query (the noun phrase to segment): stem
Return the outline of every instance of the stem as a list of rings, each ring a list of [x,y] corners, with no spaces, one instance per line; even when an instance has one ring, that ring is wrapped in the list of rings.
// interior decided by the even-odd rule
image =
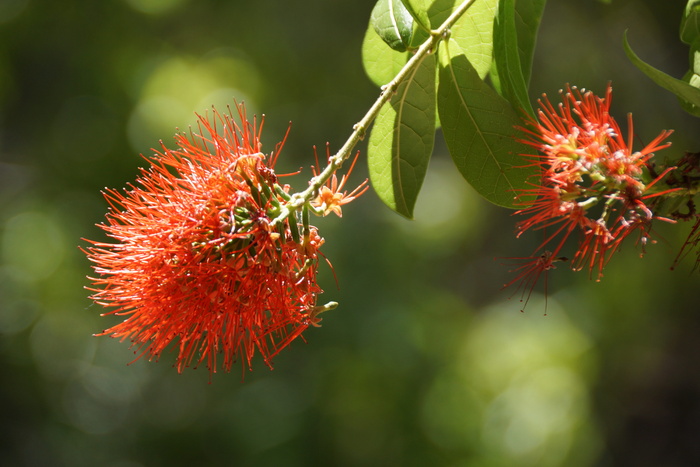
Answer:
[[[398,73],[388,84],[384,85],[378,98],[359,122],[353,126],[353,132],[337,153],[330,157],[327,165],[324,170],[310,180],[308,188],[301,192],[293,194],[291,198],[275,221],[281,221],[305,205],[314,197],[316,193],[326,182],[342,165],[349,157],[356,144],[363,139],[367,130],[376,117],[381,109],[391,98],[397,90],[399,86],[414,70],[427,55],[435,51],[439,42],[446,38],[450,29],[454,24],[476,0],[464,0],[438,28],[430,32],[430,37],[417,49],[415,53]]]

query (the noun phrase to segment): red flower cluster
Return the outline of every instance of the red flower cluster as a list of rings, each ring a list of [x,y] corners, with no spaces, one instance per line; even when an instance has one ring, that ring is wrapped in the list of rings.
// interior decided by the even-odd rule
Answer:
[[[289,185],[281,186],[273,169],[283,142],[267,158],[261,151],[260,134],[263,124],[248,123],[243,106],[238,109],[241,125],[237,125],[230,113],[199,117],[199,133],[176,135],[178,150],[162,149],[124,194],[110,189],[105,195],[111,207],[107,224],[100,225],[117,243],[92,242],[86,252],[99,276],[93,279],[93,300],[113,310],[107,314],[128,315],[125,320],[100,334],[130,340],[145,354],[157,359],[170,344],[176,343],[178,371],[204,361],[212,373],[217,369],[217,355],[221,354],[223,369],[228,371],[239,357],[250,367],[255,351],[259,351],[268,367],[275,355],[310,326],[319,323],[318,313],[331,306],[317,306],[317,297],[323,290],[315,283],[322,239],[316,228],[298,220],[295,214],[276,221],[289,197]]]
[[[628,119],[628,139],[623,138],[620,128],[609,112],[612,89],[608,86],[605,97],[601,99],[590,92],[581,92],[575,88],[567,88],[561,103],[556,109],[545,96],[539,101],[538,120],[530,120],[525,143],[537,149],[539,153],[525,156],[538,170],[537,181],[531,184],[532,188],[521,190],[516,194],[523,208],[515,213],[529,217],[517,224],[518,236],[531,229],[545,230],[545,239],[523,266],[517,269],[519,275],[507,285],[521,281],[528,283],[544,272],[554,268],[554,262],[565,260],[561,253],[567,240],[574,235],[578,238],[578,246],[572,258],[571,267],[576,270],[588,269],[592,275],[595,270],[599,281],[603,269],[624,239],[634,233],[638,234],[638,242],[643,246],[650,240],[652,219],[669,220],[653,214],[653,199],[670,191],[656,191],[654,185],[667,175],[672,167],[657,175],[648,163],[655,151],[668,147],[670,143],[663,143],[672,131],[664,131],[640,151],[632,151],[633,128],[631,114]]]

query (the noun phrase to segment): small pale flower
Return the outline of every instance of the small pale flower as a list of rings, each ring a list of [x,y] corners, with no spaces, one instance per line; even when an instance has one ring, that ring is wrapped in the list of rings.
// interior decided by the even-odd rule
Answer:
[[[342,211],[341,206],[349,203],[366,192],[369,187],[367,179],[349,193],[346,191],[342,191],[356,163],[359,153],[355,157],[347,173],[342,176],[339,183],[337,177],[334,173],[327,183],[320,187],[318,194],[314,200],[312,200],[311,205],[324,216],[334,213],[339,217],[342,217]],[[327,157],[330,158],[330,151],[327,145]],[[319,175],[314,167],[314,176]],[[318,157],[316,157],[317,161],[318,166]]]

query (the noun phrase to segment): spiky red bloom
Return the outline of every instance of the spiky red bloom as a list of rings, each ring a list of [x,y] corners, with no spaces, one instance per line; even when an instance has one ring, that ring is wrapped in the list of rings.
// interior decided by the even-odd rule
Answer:
[[[555,108],[544,95],[540,102],[537,118],[529,121],[529,128],[524,130],[528,137],[523,142],[537,149],[537,154],[525,155],[530,164],[540,169],[536,180],[530,187],[516,193],[523,207],[516,214],[529,217],[517,224],[518,236],[531,229],[546,229],[545,239],[533,255],[535,267],[541,265],[535,260],[544,254],[547,258],[558,258],[568,239],[575,235],[579,243],[571,263],[573,269],[587,269],[601,278],[603,268],[618,249],[622,241],[634,232],[639,234],[639,243],[644,244],[649,240],[652,219],[663,219],[652,213],[653,199],[669,192],[652,189],[672,168],[652,177],[648,168],[653,153],[671,145],[663,142],[672,132],[664,131],[640,151],[632,151],[633,128],[631,114],[628,119],[628,139],[623,138],[620,127],[610,114],[612,88],[608,85],[604,99],[569,86],[562,97],[562,103]],[[542,266],[520,270],[518,278],[528,281],[542,272]]]
[[[271,358],[318,319],[317,297],[322,291],[316,282],[319,250],[324,241],[313,226],[298,225],[295,216],[273,223],[288,198],[289,186],[280,186],[273,168],[282,143],[267,157],[261,151],[260,135],[262,124],[248,123],[243,106],[238,108],[241,125],[237,125],[230,113],[199,116],[199,132],[175,136],[178,149],[172,150],[165,147],[149,161],[150,165],[124,194],[110,189],[105,195],[111,206],[107,224],[100,225],[117,243],[92,242],[86,251],[99,277],[93,278],[93,300],[113,310],[106,314],[127,315],[125,320],[100,334],[131,340],[141,353],[157,359],[171,343],[178,351],[177,370],[205,361],[211,372],[215,372],[220,354],[222,368],[228,371],[239,357],[249,366],[257,350],[271,368]]]

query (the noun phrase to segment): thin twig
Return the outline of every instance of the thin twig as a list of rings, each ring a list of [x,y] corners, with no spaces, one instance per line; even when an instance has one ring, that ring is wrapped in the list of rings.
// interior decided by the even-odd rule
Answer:
[[[369,127],[379,113],[382,107],[389,101],[400,85],[414,70],[427,55],[435,51],[439,42],[446,38],[449,30],[454,24],[476,0],[465,0],[437,29],[430,31],[430,36],[416,51],[394,78],[388,84],[384,85],[378,98],[359,122],[353,126],[353,132],[337,153],[330,157],[327,165],[324,170],[310,180],[308,189],[293,195],[274,222],[280,222],[309,202],[326,182],[342,165],[349,157],[357,143],[363,139]]]

